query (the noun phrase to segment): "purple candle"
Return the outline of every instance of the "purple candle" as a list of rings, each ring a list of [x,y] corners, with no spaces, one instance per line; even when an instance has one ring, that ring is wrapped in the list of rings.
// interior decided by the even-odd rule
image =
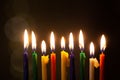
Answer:
[[[23,59],[24,63],[23,61],[24,65],[23,63],[24,76],[23,75],[24,79],[24,80],[28,80],[28,51],[27,53],[28,45],[28,33],[26,29],[25,28],[24,37],[24,50]]]
[[[75,58],[73,52],[74,44],[73,35],[74,34],[70,33],[69,40],[69,48],[71,52],[70,57],[70,80],[76,80],[75,77],[75,63],[74,62]]]
[[[23,57],[24,57],[24,80],[28,80],[28,54],[26,49],[25,49]]]
[[[71,51],[70,58],[70,80],[75,80],[75,66],[74,59],[74,55]]]

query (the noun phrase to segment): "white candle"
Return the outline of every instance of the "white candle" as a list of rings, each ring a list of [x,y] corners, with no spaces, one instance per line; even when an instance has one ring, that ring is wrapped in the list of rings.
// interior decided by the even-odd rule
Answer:
[[[89,60],[89,80],[94,80],[94,66],[95,68],[99,67],[99,64],[96,58],[93,57],[94,53],[94,45],[92,41],[90,44],[90,56],[91,56]]]

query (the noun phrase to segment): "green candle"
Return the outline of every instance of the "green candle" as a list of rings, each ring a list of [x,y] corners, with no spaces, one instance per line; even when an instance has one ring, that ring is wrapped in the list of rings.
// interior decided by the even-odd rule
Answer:
[[[38,76],[37,71],[37,53],[35,52],[36,48],[36,38],[34,32],[32,30],[32,51],[33,49],[32,58],[32,66],[33,70],[32,68],[33,74],[33,80],[37,80]]]
[[[82,51],[81,50],[80,57],[80,80],[85,80],[85,61],[86,57],[84,52]]]
[[[82,30],[80,30],[79,37],[79,46],[81,51],[80,56],[80,80],[85,80],[85,61],[86,57],[84,51],[83,53],[84,47],[84,40]]]
[[[37,70],[38,72],[37,67],[37,53],[34,51],[32,54],[32,63],[33,67],[32,65],[33,69],[33,80],[37,80],[38,77]]]

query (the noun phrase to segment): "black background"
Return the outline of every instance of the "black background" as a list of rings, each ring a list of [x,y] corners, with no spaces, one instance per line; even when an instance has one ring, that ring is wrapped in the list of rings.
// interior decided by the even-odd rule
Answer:
[[[89,48],[89,44],[92,40],[95,44],[95,56],[99,61],[99,56],[100,52],[99,47],[99,41],[102,34],[106,34],[105,35],[107,39],[107,46],[105,52],[106,57],[105,64],[105,80],[113,80],[117,79],[119,80],[119,74],[120,70],[119,57],[120,56],[119,49],[119,42],[120,38],[119,38],[120,14],[120,1],[114,0],[105,1],[95,0],[90,1],[92,0],[87,1],[83,0],[75,1],[77,0],[53,0],[49,1],[43,0],[5,0],[0,2],[0,8],[1,12],[0,13],[0,46],[0,76],[2,80],[22,80],[23,78],[23,67],[22,69],[23,63],[23,56],[23,37],[24,29],[28,29],[30,36],[32,29],[35,33],[37,38],[37,44],[38,62],[38,67],[39,80],[41,79],[41,64],[40,60],[41,52],[40,46],[41,42],[44,38],[47,44],[47,54],[50,54],[49,41],[50,31],[54,31],[56,39],[56,47],[55,51],[57,55],[57,80],[60,80],[60,48],[60,39],[62,35],[65,36],[66,40],[66,51],[70,52],[69,51],[67,44],[68,46],[68,42],[69,32],[73,32],[74,37],[75,41],[75,47],[74,51],[76,59],[75,66],[76,72],[76,76],[77,80],[79,80],[79,53],[80,51],[78,45],[78,40],[79,30],[82,29],[85,37],[85,52],[87,57],[86,62],[86,80],[88,80],[88,74],[89,76],[88,70]],[[29,51],[29,68],[30,80],[32,80],[31,55],[31,45],[30,43],[28,53]],[[95,80],[99,80],[99,68],[95,70]],[[48,80],[50,80],[50,64],[49,62],[47,69],[48,67]],[[69,80],[69,76],[68,74],[68,78]]]

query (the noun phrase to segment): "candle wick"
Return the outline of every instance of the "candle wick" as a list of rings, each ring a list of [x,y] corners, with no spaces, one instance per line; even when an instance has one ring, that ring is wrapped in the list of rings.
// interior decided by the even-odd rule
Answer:
[[[101,52],[103,53],[104,51],[102,48]]]
[[[51,52],[54,52],[56,50],[52,49]]]
[[[35,49],[33,52],[35,53]]]
[[[41,54],[45,55],[47,53],[44,52]]]
[[[83,52],[83,50],[80,51]]]
[[[94,58],[94,55],[92,54],[89,56],[92,58]]]
[[[33,49],[33,52],[35,52],[35,49]]]
[[[79,49],[81,50],[82,53],[84,50],[84,48]]]
[[[70,51],[72,55],[73,51],[73,50],[71,49]]]
[[[63,50],[65,50],[65,48],[60,48]]]
[[[74,51],[72,50],[74,49],[70,49],[70,52]]]
[[[24,48],[24,51],[27,51],[27,48]]]

